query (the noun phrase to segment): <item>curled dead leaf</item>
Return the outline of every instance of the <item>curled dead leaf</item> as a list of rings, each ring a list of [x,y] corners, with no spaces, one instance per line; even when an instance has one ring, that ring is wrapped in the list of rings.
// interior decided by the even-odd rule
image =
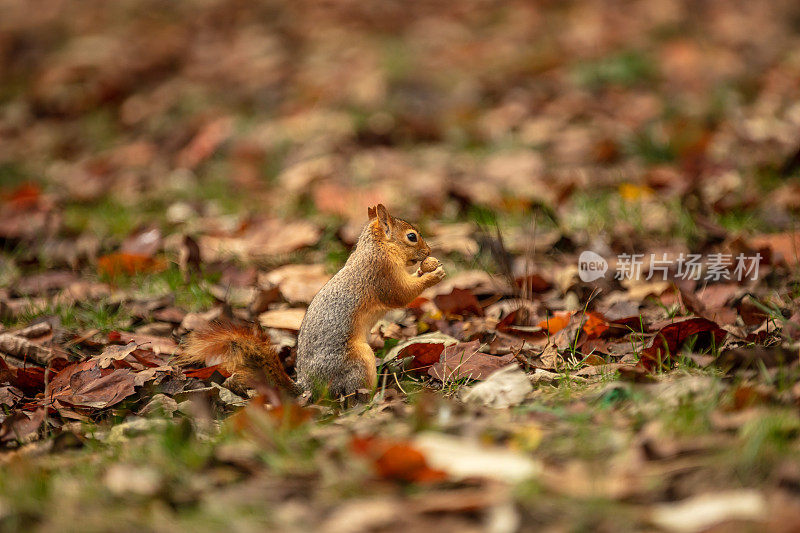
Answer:
[[[409,483],[429,483],[443,480],[447,477],[443,471],[434,469],[429,466],[425,457],[419,450],[410,443],[399,441],[391,441],[375,437],[354,437],[350,445],[354,453],[364,456],[370,459],[377,475],[386,480]]]

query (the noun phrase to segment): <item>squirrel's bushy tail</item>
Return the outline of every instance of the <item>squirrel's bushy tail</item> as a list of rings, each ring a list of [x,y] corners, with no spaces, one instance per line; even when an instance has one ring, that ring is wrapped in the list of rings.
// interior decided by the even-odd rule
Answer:
[[[269,336],[257,327],[251,328],[230,323],[213,322],[208,325],[191,333],[185,343],[183,354],[176,358],[177,364],[221,364],[237,382],[253,384],[265,376],[271,384],[295,396],[302,392],[299,387],[286,373],[276,350],[271,346]]]

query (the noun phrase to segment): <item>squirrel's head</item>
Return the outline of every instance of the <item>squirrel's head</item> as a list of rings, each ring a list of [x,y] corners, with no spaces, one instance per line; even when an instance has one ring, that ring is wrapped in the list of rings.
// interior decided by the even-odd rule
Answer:
[[[369,229],[374,238],[390,251],[390,256],[399,258],[408,267],[427,258],[431,250],[416,228],[408,222],[390,215],[383,204],[378,204],[377,206],[368,208],[369,224]]]

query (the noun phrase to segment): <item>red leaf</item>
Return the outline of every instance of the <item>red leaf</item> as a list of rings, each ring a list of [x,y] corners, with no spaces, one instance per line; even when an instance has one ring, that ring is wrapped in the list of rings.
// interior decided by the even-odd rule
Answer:
[[[230,373],[226,371],[223,366],[223,365],[220,364],[211,366],[193,370],[184,370],[184,376],[196,378],[202,380],[206,380],[210,378],[214,373],[214,372],[218,372],[225,377],[229,377]]]
[[[70,393],[70,385],[72,377],[78,373],[90,370],[97,366],[97,359],[91,359],[78,363],[73,363],[61,370],[50,382],[48,392],[48,400],[52,401],[59,398],[68,396]]]
[[[44,391],[45,385],[44,381],[45,373],[44,369],[37,367],[27,367],[25,368],[17,368],[15,372],[15,377],[12,381],[12,384],[23,391],[28,396],[33,396]]]
[[[142,349],[137,349],[130,354],[136,361],[145,366],[150,368],[164,366],[169,362],[169,359],[161,358],[156,355],[152,350]]]
[[[479,316],[483,316],[483,311],[477,299],[471,291],[465,289],[456,288],[449,294],[434,296],[434,302],[439,309],[446,315],[467,315],[471,314]]]
[[[538,340],[547,337],[548,333],[547,329],[540,326],[525,326],[515,325],[518,315],[522,312],[528,312],[528,310],[523,308],[519,308],[507,314],[496,326],[496,331],[510,334],[526,340]]]
[[[656,334],[650,347],[646,348],[642,353],[640,364],[650,371],[673,367],[672,355],[676,354],[685,340],[692,335],[706,334],[705,341],[713,341],[717,347],[721,344],[727,333],[715,323],[702,317],[691,317],[684,319],[678,320],[661,328]]]
[[[29,210],[37,207],[41,198],[41,189],[36,183],[24,183],[5,195],[5,198],[9,205],[19,210]]]
[[[526,276],[522,276],[515,278],[515,283],[520,289],[529,293],[541,293],[548,290],[553,286],[550,282],[538,274],[532,273]]]
[[[411,344],[403,349],[398,353],[398,359],[402,359],[410,357],[413,358],[410,364],[410,370],[421,370],[426,371],[432,365],[438,362],[445,347],[443,343],[420,343]]]

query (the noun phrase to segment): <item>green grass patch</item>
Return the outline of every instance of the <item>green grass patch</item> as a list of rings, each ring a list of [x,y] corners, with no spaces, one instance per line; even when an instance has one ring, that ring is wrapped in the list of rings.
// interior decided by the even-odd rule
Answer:
[[[651,82],[655,80],[657,72],[655,66],[655,62],[642,51],[638,50],[628,50],[616,54],[590,61],[581,62],[574,66],[571,73],[573,81],[580,87],[596,90],[615,85],[628,87]]]

